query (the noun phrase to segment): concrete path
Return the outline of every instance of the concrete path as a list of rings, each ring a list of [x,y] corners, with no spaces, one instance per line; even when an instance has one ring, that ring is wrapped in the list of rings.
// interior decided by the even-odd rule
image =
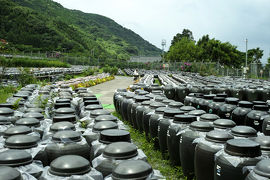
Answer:
[[[122,88],[126,88],[130,85],[133,84],[133,79],[132,77],[116,76],[115,75],[115,79],[101,84],[99,84],[90,88],[93,93],[94,94],[96,95],[103,105],[104,108],[110,110],[110,111],[114,111],[113,100],[113,95],[116,89]]]

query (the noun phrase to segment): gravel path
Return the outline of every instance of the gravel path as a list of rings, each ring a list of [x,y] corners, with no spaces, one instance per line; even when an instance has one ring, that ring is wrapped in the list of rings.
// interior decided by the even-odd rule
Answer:
[[[126,88],[130,85],[133,84],[133,79],[132,77],[116,76],[115,75],[115,79],[95,86],[91,87],[91,91],[96,95],[103,105],[104,108],[110,110],[110,111],[114,111],[113,102],[113,95],[116,89],[121,88]]]

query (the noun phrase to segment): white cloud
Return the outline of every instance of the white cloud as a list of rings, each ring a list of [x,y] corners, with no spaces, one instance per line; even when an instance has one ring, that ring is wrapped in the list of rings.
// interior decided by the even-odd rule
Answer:
[[[202,35],[207,34],[222,41],[228,41],[237,46],[240,50],[245,51],[245,38],[249,38],[249,48],[261,47],[264,51],[264,56],[262,60],[264,63],[269,55],[270,45],[270,33],[269,29],[270,25],[270,1],[268,0],[208,0],[120,0],[54,0],[57,2],[70,9],[77,9],[85,12],[94,13],[106,16],[114,20],[118,23],[132,30],[161,49],[161,39],[167,39],[167,49],[173,37],[177,33],[181,32],[183,28],[189,28],[197,41]]]

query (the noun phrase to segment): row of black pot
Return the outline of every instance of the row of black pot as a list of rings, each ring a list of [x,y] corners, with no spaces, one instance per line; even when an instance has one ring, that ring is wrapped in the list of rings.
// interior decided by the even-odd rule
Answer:
[[[44,118],[43,113],[45,109],[34,107],[25,107],[25,112],[31,110],[31,113],[26,113],[16,121],[10,121],[11,114],[5,114],[7,118],[3,126],[9,125],[2,134],[1,141],[0,165],[4,167],[0,172],[3,178],[9,176],[13,173],[12,179],[47,179],[72,179],[76,178],[85,179],[119,179],[142,178],[140,179],[152,178],[161,179],[163,177],[153,170],[147,162],[144,153],[131,143],[130,135],[128,131],[119,128],[120,123],[118,119],[102,108],[100,102],[88,90],[83,88],[77,89],[73,92],[66,86],[62,86],[58,89],[51,86],[42,88],[39,92],[50,96],[52,91],[58,93],[52,97],[49,97],[52,105],[50,109],[46,108],[45,111],[54,111],[51,113],[48,112],[44,114],[51,114],[50,118]],[[83,118],[79,118],[80,111],[76,111],[77,106],[82,107],[90,115]],[[81,127],[85,122],[89,123],[86,129]],[[95,98],[95,103],[89,103],[90,99]],[[72,105],[73,100],[77,102]]]
[[[164,158],[168,158],[173,165],[181,165],[184,175],[191,179],[195,176],[198,179],[245,179],[249,171],[242,172],[243,167],[250,166],[255,166],[257,162],[265,158],[268,158],[269,152],[270,137],[261,134],[257,136],[257,131],[253,128],[249,126],[237,126],[234,121],[227,119],[220,119],[220,117],[214,114],[207,114],[202,110],[197,110],[191,106],[185,106],[181,103],[170,100],[163,96],[149,93],[138,88],[133,92],[123,92],[119,91],[114,94],[114,102],[117,112],[121,115],[123,119],[128,121],[138,130],[145,133],[147,140],[154,140],[155,146],[164,154]],[[269,173],[265,178],[270,178]],[[267,175],[267,170],[269,169],[265,169]]]
[[[265,102],[261,101],[255,101],[251,102],[247,101],[241,101],[237,98],[229,97],[225,94],[218,94],[204,95],[200,93],[196,93],[187,95],[184,101],[185,105],[189,105],[195,107],[196,109],[200,109],[205,111],[208,113],[217,114],[221,118],[225,118],[233,120],[237,125],[247,125],[252,127],[258,131],[262,131],[265,135],[269,135],[269,130],[267,129],[268,119],[270,115],[269,109],[269,105]]]

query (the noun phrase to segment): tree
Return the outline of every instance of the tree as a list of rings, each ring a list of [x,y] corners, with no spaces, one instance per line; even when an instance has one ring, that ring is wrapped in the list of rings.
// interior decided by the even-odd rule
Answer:
[[[174,36],[172,41],[171,44],[173,45],[177,42],[181,40],[182,38],[186,37],[188,40],[193,41],[194,41],[194,37],[193,36],[192,31],[191,31],[188,29],[183,29],[182,33],[180,33],[182,34],[178,33]]]
[[[183,37],[173,45],[170,47],[169,51],[166,55],[166,59],[168,60],[177,61],[187,61],[185,62],[195,61],[197,58],[197,54],[199,54],[200,50],[201,49],[197,46],[196,45],[194,41],[190,41],[190,39],[186,37]]]
[[[248,52],[248,59],[252,62],[257,62],[259,63],[261,58],[263,57],[263,50],[261,50],[258,46],[257,48],[249,49]]]

